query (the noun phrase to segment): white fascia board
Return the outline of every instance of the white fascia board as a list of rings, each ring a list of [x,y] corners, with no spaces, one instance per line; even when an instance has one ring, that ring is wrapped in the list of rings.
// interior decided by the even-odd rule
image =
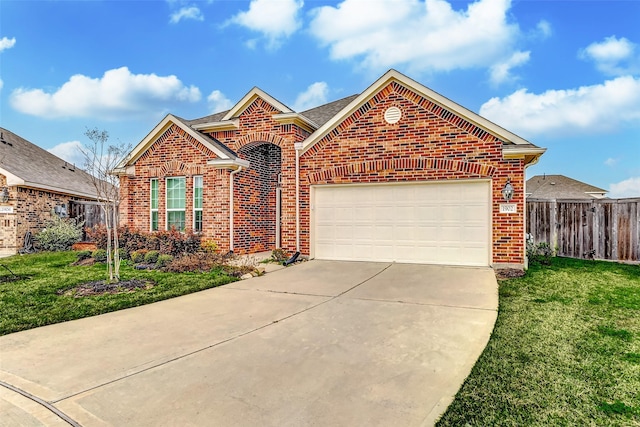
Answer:
[[[234,159],[214,159],[207,161],[207,165],[213,166],[216,168],[223,168],[238,169],[239,167],[243,167],[247,168],[250,167],[250,162],[244,159],[238,158]]]
[[[18,186],[25,187],[29,187],[38,190],[43,190],[58,193],[62,193],[64,194],[97,200],[97,194],[86,193],[78,191],[70,190],[59,187],[52,186],[45,184],[25,181]]]
[[[235,130],[239,128],[239,119],[232,119],[230,120],[226,120],[215,122],[210,122],[193,125],[193,129],[199,130],[222,131],[231,130]]]
[[[309,119],[303,116],[298,113],[293,112],[291,113],[285,113],[277,114],[273,116],[275,120],[283,124],[294,124],[310,132],[314,131],[319,127],[316,123]]]
[[[231,109],[227,113],[222,119],[222,121],[230,120],[238,116],[258,97],[262,99],[283,113],[292,113],[293,110],[255,86]]]
[[[0,173],[6,177],[7,185],[8,186],[17,186],[24,185],[25,181],[21,178],[7,171],[6,169],[0,168]]]
[[[503,147],[503,159],[513,158],[517,158],[525,156],[530,155],[540,156],[546,152],[546,148],[542,148],[533,146],[525,147],[519,147],[516,145],[508,145]]]
[[[446,109],[460,116],[479,127],[493,134],[506,141],[518,145],[531,145],[531,143],[445,97],[399,72],[395,70],[391,69],[370,86],[350,103],[346,106],[330,120],[312,134],[305,142],[304,153],[328,133],[336,126],[359,108],[379,91],[393,81],[395,81],[408,88]]]
[[[115,169],[122,169],[134,162],[153,144],[159,135],[165,132],[171,125],[175,125],[179,127],[202,144],[213,152],[219,157],[225,159],[229,159],[228,155],[217,148],[208,141],[198,132],[183,123],[171,114],[168,114],[135,148],[134,148],[121,163],[117,165]]]

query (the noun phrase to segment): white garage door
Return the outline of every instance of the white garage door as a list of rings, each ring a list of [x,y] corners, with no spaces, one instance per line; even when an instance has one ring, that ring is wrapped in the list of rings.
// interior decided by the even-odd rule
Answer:
[[[485,266],[489,264],[490,244],[490,183],[486,181],[464,181],[466,182],[402,184],[315,186],[312,210],[314,257],[320,259],[367,261],[386,261],[456,265]]]

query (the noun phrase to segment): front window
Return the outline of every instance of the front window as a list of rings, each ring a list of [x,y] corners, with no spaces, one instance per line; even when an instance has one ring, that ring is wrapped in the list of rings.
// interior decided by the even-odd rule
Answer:
[[[159,179],[155,178],[150,180],[150,227],[152,231],[158,231],[158,180]]]
[[[173,225],[177,230],[184,231],[185,227],[186,188],[185,184],[185,178],[166,178],[166,202],[167,224],[167,229],[170,229]]]
[[[203,200],[203,176],[194,176],[193,187],[193,225],[194,231],[198,232],[202,232],[202,218],[203,210],[202,212]]]

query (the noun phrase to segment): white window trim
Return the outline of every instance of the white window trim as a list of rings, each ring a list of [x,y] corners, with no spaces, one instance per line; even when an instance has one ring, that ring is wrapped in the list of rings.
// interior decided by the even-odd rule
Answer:
[[[172,176],[165,178],[165,230],[169,231],[169,221],[168,216],[169,218],[168,212],[185,212],[185,229],[186,227],[186,176]],[[181,209],[177,209],[173,208],[172,209],[168,208],[168,186],[167,181],[170,179],[183,179],[185,182],[185,207]]]
[[[203,212],[204,198],[204,192],[203,194],[204,187],[204,181],[202,175],[193,176],[193,201],[192,205],[193,207],[192,224],[192,228],[195,232],[196,228],[196,212]],[[196,208],[196,185],[196,181],[199,177],[200,181],[202,192],[202,203],[200,208]],[[203,222],[204,218],[202,216],[201,221]],[[203,223],[202,226],[203,229]]]
[[[156,182],[157,186],[156,190],[156,198],[159,198],[159,182],[158,178],[151,178],[150,181],[150,200],[149,198],[150,206],[150,215],[149,220],[150,218],[149,227],[150,231],[158,231],[153,229],[153,215],[154,211],[157,215],[159,210],[157,206],[155,209],[152,206],[153,183],[154,182]],[[158,230],[159,228],[159,223],[158,225]],[[158,214],[158,218],[159,220],[159,216]],[[159,200],[156,201],[159,202]]]

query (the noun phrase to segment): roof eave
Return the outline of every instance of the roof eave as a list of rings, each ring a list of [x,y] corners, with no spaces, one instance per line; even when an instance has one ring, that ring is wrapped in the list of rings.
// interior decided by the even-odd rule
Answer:
[[[181,120],[169,113],[119,164],[113,170],[121,170],[132,164],[154,143],[158,136],[165,132],[170,126],[175,125],[179,127],[222,159],[226,159],[231,158],[225,153],[213,145],[200,133],[186,124]]]
[[[244,159],[237,158],[235,159],[214,159],[207,161],[207,165],[212,166],[219,169],[232,169],[236,170],[240,168],[246,168],[250,167],[250,162]]]
[[[290,113],[283,113],[274,115],[273,118],[277,121],[282,124],[293,124],[311,133],[315,131],[319,127],[316,123],[304,116],[298,113],[292,112]]]
[[[203,123],[190,126],[195,130],[202,131],[222,131],[235,130],[239,129],[239,119],[234,119],[220,121]]]

